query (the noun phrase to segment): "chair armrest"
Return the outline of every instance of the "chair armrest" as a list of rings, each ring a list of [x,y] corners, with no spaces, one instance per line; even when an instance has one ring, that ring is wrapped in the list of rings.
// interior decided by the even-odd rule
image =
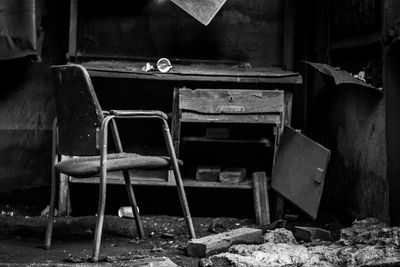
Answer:
[[[123,118],[124,117],[128,117],[147,118],[156,117],[160,118],[164,120],[167,120],[168,118],[166,114],[164,112],[156,110],[111,110],[110,113],[112,115]]]

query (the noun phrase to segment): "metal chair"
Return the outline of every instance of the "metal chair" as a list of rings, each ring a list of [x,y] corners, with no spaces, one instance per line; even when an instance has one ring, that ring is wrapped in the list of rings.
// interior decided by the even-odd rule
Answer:
[[[49,249],[51,245],[51,239],[54,221],[56,190],[56,183],[60,173],[75,177],[87,177],[100,174],[98,209],[92,256],[92,261],[98,261],[104,217],[105,204],[106,198],[107,171],[122,171],[130,203],[133,211],[139,238],[144,238],[144,233],[129,175],[128,170],[137,168],[141,169],[172,168],[174,175],[182,208],[190,237],[195,239],[195,233],[182,181],[178,163],[173,145],[166,114],[160,111],[149,111],[115,110],[105,113],[101,108],[88,73],[81,65],[70,65],[55,66],[51,67],[55,98],[57,117],[53,126],[52,169],[51,195],[49,216],[45,240],[45,248]],[[117,130],[116,119],[155,119],[161,122],[169,157],[153,156],[145,156],[137,154],[123,152],[121,141]],[[117,153],[108,154],[108,135],[109,127],[113,136]],[[60,155],[79,156],[62,160]]]

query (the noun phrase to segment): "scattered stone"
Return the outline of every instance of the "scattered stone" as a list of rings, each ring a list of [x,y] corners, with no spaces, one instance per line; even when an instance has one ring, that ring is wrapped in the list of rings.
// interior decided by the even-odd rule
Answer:
[[[264,235],[264,242],[272,243],[277,244],[282,243],[293,244],[297,244],[297,242],[292,232],[286,229],[282,228],[278,228],[278,229],[268,232]]]
[[[154,247],[149,251],[152,252],[160,252],[164,251],[164,249],[160,247]]]
[[[375,219],[368,219],[354,222],[353,227],[342,229],[342,239],[338,243],[324,242],[314,242],[313,246],[305,246],[296,244],[293,236],[290,231],[283,229],[278,229],[267,233],[264,237],[266,243],[259,245],[234,245],[227,252],[209,257],[204,266],[244,266],[248,267],[269,266],[346,266],[350,267],[363,266],[400,266],[399,229],[396,227],[390,228]]]
[[[261,245],[236,245],[230,248],[228,252],[212,256],[209,258],[212,263],[207,266],[243,266],[250,267],[273,266],[325,266],[323,267],[344,266],[352,267],[361,266],[397,266],[400,262],[400,251],[396,249],[382,247],[372,246],[354,247],[342,246],[335,244],[328,246],[318,246],[306,248],[300,245],[266,243]]]
[[[134,267],[155,267],[153,266],[162,267],[178,267],[170,258],[166,257],[156,257],[152,258],[140,259],[132,261],[129,262],[129,266]]]
[[[285,220],[280,219],[280,220],[275,221],[272,223],[268,225],[264,228],[264,232],[267,231],[274,230],[280,228],[285,228],[287,224],[287,221]]]
[[[210,267],[214,266],[212,260],[208,258],[203,258],[199,260],[198,266],[201,267]]]
[[[379,222],[379,220],[375,218],[368,218],[360,221],[355,221],[351,227],[342,229],[340,232],[340,238],[339,242],[344,245],[355,245],[359,244],[376,245],[394,246],[396,248],[400,248],[400,227],[389,227],[384,223]]]
[[[89,258],[85,257],[78,257],[70,255],[68,255],[63,261],[67,263],[80,263],[89,262]]]
[[[236,244],[259,244],[263,242],[262,232],[260,229],[244,228],[240,228],[226,232],[208,236],[202,238],[194,239],[190,240],[186,248],[187,255],[201,258],[227,251],[230,246]]]
[[[208,231],[212,233],[218,233],[225,232],[227,229],[228,228],[225,222],[225,221],[218,219],[214,219],[210,224],[208,228]]]

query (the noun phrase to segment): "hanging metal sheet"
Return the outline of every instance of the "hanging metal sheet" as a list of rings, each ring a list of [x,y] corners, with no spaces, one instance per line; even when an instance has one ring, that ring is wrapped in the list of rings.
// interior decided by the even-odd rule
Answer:
[[[312,217],[313,218],[317,217],[320,202],[323,189],[325,175],[330,156],[330,151],[307,137],[296,131],[288,126],[285,126],[280,142],[272,175],[272,188]]]
[[[207,26],[227,0],[170,0],[184,10],[196,19],[203,24]]]

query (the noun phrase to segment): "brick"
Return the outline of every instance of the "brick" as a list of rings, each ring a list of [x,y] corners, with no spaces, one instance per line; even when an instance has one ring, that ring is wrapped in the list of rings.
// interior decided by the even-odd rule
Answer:
[[[219,180],[221,183],[232,184],[238,183],[246,179],[247,174],[246,173],[246,169],[244,168],[227,168],[222,170],[219,176]]]
[[[195,239],[190,240],[186,248],[187,255],[201,258],[227,251],[229,247],[235,244],[261,244],[263,241],[262,229],[245,228],[245,227],[230,231]]]
[[[201,181],[206,181],[210,182],[210,181],[214,182],[218,182],[221,169],[221,167],[219,166],[198,166],[196,174],[196,180]]]

